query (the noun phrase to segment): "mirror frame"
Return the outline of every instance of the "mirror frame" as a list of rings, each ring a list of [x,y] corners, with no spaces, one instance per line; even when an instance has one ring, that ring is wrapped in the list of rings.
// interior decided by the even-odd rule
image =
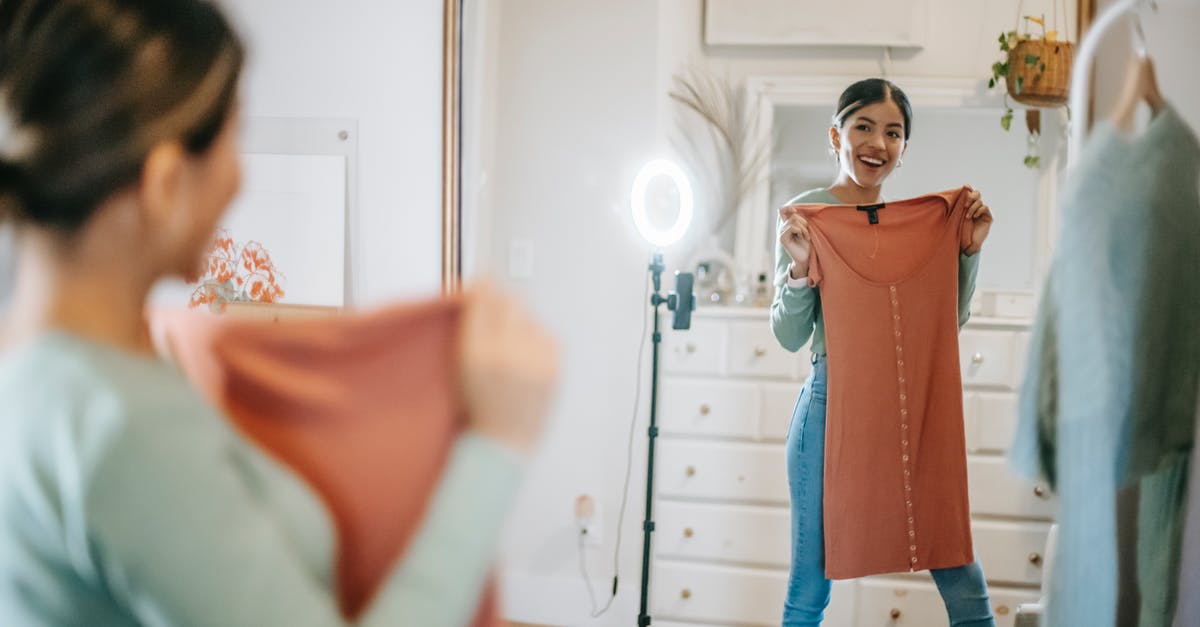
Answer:
[[[444,0],[443,27],[442,135],[442,242],[441,283],[443,295],[452,295],[461,291],[462,275],[462,223],[461,189],[462,161],[461,157],[462,135],[462,52],[463,0]]]

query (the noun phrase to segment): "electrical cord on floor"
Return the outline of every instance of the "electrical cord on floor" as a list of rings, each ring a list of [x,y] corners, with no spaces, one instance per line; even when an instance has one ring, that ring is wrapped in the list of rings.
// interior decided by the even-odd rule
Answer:
[[[603,608],[597,609],[596,598],[586,566],[586,531],[581,528],[578,541],[580,569],[586,586],[591,604],[591,616],[595,618],[603,615],[610,609],[616,597],[618,589],[619,561],[623,524],[628,498],[631,476],[633,451],[642,385],[642,367],[650,314],[644,314],[642,330],[640,336],[636,371],[635,396],[629,430],[626,459],[626,467],[621,502],[616,529],[616,541],[613,556],[613,573],[611,593]],[[650,276],[648,272],[647,276],[645,292],[641,305],[644,308],[649,301],[650,291]]]

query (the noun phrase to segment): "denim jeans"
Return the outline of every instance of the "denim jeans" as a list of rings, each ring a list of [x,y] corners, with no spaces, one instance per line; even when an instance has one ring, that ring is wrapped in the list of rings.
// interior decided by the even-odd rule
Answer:
[[[817,627],[830,600],[831,581],[825,577],[823,519],[823,475],[827,387],[827,370],[825,357],[815,359],[812,372],[805,384],[796,405],[787,437],[787,468],[791,502],[792,560],[783,615],[783,627]],[[931,574],[946,605],[951,627],[995,627],[984,577],[978,562],[957,567],[931,570]]]

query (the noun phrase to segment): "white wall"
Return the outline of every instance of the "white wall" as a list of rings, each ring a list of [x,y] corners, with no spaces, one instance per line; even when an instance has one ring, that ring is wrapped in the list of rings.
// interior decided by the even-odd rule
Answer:
[[[250,52],[243,94],[243,115],[254,117],[347,118],[358,119],[358,177],[358,202],[346,227],[350,237],[349,303],[367,305],[393,298],[432,294],[440,289],[441,257],[441,79],[443,2],[439,0],[406,0],[402,2],[291,0],[228,0],[223,4],[246,39]],[[0,233],[0,309],[8,303],[12,273],[9,233]]]
[[[1147,51],[1154,60],[1157,78],[1164,97],[1174,105],[1194,131],[1200,131],[1200,83],[1197,79],[1196,63],[1200,56],[1200,0],[1157,0],[1158,10],[1140,13],[1147,40]],[[1096,59],[1095,120],[1107,117],[1115,106],[1123,87],[1127,67],[1132,55],[1130,30],[1126,22],[1111,29]],[[1099,0],[1099,11],[1113,4],[1114,0]]]
[[[441,237],[441,78],[443,4],[441,0],[409,0],[385,3],[375,0],[231,0],[224,3],[248,40],[250,52],[244,91],[244,114],[250,117],[357,118],[359,134],[358,204],[346,229],[350,232],[351,303],[369,304],[396,297],[431,294],[440,289]]]
[[[643,294],[648,247],[639,241],[628,215],[628,190],[637,169],[649,158],[669,153],[672,108],[666,97],[672,75],[689,58],[743,75],[795,73],[868,76],[880,74],[880,56],[873,51],[853,50],[778,53],[705,49],[700,40],[703,0],[474,0],[488,3],[492,24],[481,29],[499,43],[484,60],[495,72],[472,89],[486,101],[473,115],[490,124],[474,154],[481,158],[464,194],[477,194],[476,220],[473,268],[505,278],[513,241],[533,245],[533,276],[525,280],[503,279],[526,298],[562,341],[565,371],[549,430],[504,539],[507,617],[518,621],[556,625],[629,625],[636,619],[640,569],[648,386],[644,386],[634,437],[633,473],[620,560],[621,592],[610,615],[594,621],[579,570],[572,502],[583,492],[598,497],[603,513],[603,546],[586,554],[598,598],[607,598],[634,392],[639,334],[646,307]],[[999,53],[994,42],[999,32],[1012,27],[1017,2],[931,0],[930,47],[914,55],[896,55],[891,75],[985,79]],[[684,252],[670,250],[667,259],[669,272],[681,263]],[[480,141],[468,130],[468,142]],[[696,244],[694,235],[681,248]]]
[[[496,275],[506,273],[510,243],[515,239],[533,244],[534,274],[529,281],[508,281],[561,338],[565,375],[541,452],[529,468],[528,481],[505,539],[507,605],[511,619],[551,625],[631,624],[636,610],[641,541],[638,522],[642,516],[643,472],[634,474],[622,553],[622,589],[618,604],[605,620],[590,622],[588,597],[578,569],[573,507],[576,496],[585,492],[597,497],[604,514],[603,551],[588,552],[599,598],[604,599],[611,582],[611,555],[633,397],[648,248],[640,243],[627,216],[627,191],[638,166],[656,152],[656,5],[646,0],[502,0],[490,2],[500,47],[487,62],[497,67],[490,103],[481,114],[493,124],[494,146],[479,149],[492,155],[472,183],[486,177],[484,226],[465,225],[477,242],[479,271]],[[634,465],[644,467],[644,430],[640,427]]]

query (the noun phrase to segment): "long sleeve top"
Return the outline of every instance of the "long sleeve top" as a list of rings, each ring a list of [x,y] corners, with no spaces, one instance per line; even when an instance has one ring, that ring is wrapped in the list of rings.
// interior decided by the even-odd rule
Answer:
[[[5,399],[0,424],[0,624],[43,627],[90,625],[118,626],[317,627],[345,625],[330,580],[335,541],[330,522],[322,504],[304,483],[235,433],[227,421],[198,396],[174,366],[53,331],[9,352],[0,363],[0,395]],[[357,624],[446,626],[466,624],[476,607],[463,598],[477,599],[491,565],[499,525],[478,523],[504,517],[519,482],[519,464],[505,448],[485,438],[465,434],[456,442],[430,505],[413,541]]]

